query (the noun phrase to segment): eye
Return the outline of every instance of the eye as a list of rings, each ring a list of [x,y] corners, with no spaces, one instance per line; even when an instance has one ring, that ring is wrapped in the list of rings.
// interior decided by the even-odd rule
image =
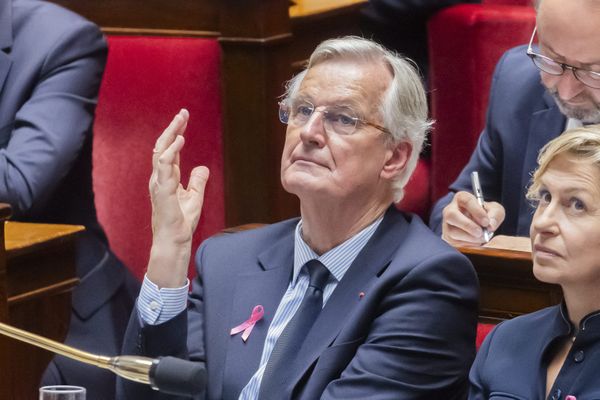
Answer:
[[[345,126],[353,126],[355,123],[355,119],[352,117],[343,113],[338,113],[340,114],[336,114],[336,120],[340,123]]]
[[[540,204],[548,204],[551,202],[552,198],[552,197],[549,191],[545,190],[540,190],[538,194],[538,200]]]
[[[581,200],[575,197],[574,197],[569,200],[570,205],[569,203],[570,208],[571,208],[576,211],[584,211],[586,210],[586,206],[584,202]]]
[[[296,115],[303,117],[309,117],[311,116],[313,112],[313,108],[311,105],[305,104],[301,104],[296,107],[295,112],[296,110]]]

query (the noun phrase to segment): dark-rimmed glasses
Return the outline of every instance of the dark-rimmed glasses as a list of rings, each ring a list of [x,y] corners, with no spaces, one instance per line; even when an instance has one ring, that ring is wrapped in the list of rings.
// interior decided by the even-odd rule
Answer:
[[[384,127],[366,120],[359,118],[353,110],[347,107],[340,106],[316,107],[311,103],[305,100],[288,100],[279,102],[279,118],[282,123],[287,124],[292,124],[295,126],[304,126],[310,119],[315,112],[321,112],[323,116],[325,130],[328,134],[333,133],[340,135],[351,135],[355,133],[359,124],[363,124],[371,126],[382,132],[390,134],[389,130]]]
[[[585,85],[595,89],[600,89],[600,72],[597,72],[586,69],[575,67],[565,63],[561,63],[541,54],[534,52],[532,47],[533,39],[537,31],[537,27],[536,25],[531,36],[527,50],[527,54],[531,59],[536,67],[542,71],[551,75],[558,76],[563,75],[566,70],[571,70],[576,79]]]

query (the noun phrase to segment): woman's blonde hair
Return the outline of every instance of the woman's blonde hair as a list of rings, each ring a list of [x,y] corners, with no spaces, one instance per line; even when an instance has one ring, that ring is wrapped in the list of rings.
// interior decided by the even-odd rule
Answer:
[[[580,161],[594,165],[600,169],[600,124],[583,127],[575,128],[566,131],[562,134],[545,145],[541,150],[538,156],[538,166],[532,176],[531,183],[528,189],[527,198],[531,200],[536,200],[541,183],[540,178],[546,171],[550,163],[560,155],[570,155]]]

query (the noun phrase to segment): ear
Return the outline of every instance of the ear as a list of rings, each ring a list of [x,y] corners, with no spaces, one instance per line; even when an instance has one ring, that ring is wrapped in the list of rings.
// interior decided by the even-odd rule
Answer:
[[[392,180],[403,171],[406,166],[412,152],[412,145],[407,142],[401,142],[390,148],[387,157],[388,157],[379,176],[383,179]]]

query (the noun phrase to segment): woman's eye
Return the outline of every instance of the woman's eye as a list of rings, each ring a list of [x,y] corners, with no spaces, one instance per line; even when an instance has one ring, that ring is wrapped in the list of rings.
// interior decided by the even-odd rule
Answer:
[[[578,211],[584,211],[586,208],[585,203],[579,199],[577,198],[573,198],[570,200],[571,206],[572,208]]]
[[[542,203],[546,203],[547,204],[551,202],[552,198],[551,194],[546,190],[541,190],[539,193],[538,197],[540,202]]]

